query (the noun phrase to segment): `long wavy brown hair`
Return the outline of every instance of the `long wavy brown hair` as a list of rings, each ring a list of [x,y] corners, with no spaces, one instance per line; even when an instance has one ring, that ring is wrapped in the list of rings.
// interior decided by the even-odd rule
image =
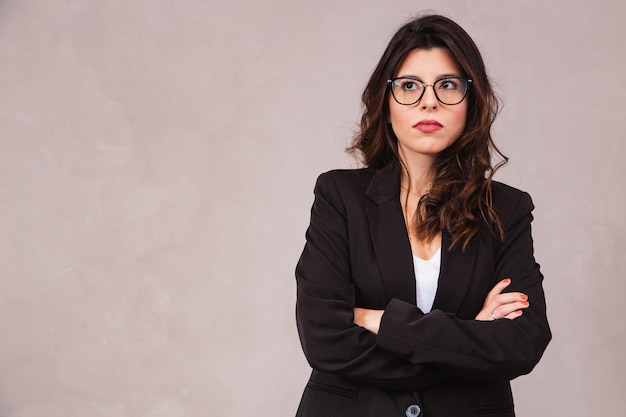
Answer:
[[[397,31],[387,46],[362,95],[363,111],[359,129],[348,151],[358,156],[367,167],[380,168],[390,163],[403,164],[398,152],[397,139],[389,122],[389,93],[388,80],[394,78],[403,61],[411,51],[418,49],[447,48],[455,59],[465,76],[473,80],[467,96],[468,106],[465,129],[455,143],[439,154],[433,168],[433,181],[430,191],[420,199],[412,227],[419,238],[430,241],[446,229],[452,237],[451,248],[461,244],[464,250],[473,238],[486,229],[503,240],[504,230],[492,204],[492,180],[495,172],[509,160],[496,146],[491,135],[491,128],[498,110],[498,100],[491,86],[481,54],[471,37],[457,24],[448,18],[438,15],[422,15],[408,22]],[[498,163],[492,165],[492,152],[501,158]]]

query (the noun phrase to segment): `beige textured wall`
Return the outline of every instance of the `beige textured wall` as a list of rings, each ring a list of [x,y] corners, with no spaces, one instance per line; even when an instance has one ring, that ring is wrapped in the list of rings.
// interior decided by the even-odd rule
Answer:
[[[359,93],[391,34],[407,16],[428,7],[457,19],[476,38],[506,104],[496,127],[497,141],[512,160],[498,178],[531,192],[537,205],[535,231],[537,257],[543,268],[554,340],[535,372],[514,382],[519,416],[619,416],[626,407],[626,303],[625,128],[626,100],[626,3],[618,1],[480,1],[92,0],[0,0],[0,417],[92,417],[293,416],[308,372],[295,331],[293,270],[303,244],[315,177],[324,170],[355,165],[342,152],[358,119]]]

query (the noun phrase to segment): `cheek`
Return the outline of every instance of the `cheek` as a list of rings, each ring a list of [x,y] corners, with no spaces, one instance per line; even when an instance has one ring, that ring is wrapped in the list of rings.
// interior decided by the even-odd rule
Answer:
[[[465,128],[465,127],[467,120],[467,107],[465,104],[463,107],[458,109],[454,116],[455,123],[457,126],[458,131],[459,129],[459,134],[462,133]]]
[[[401,115],[397,114],[390,117],[390,126],[393,133],[396,139],[401,140],[407,135],[407,123]]]
[[[394,102],[389,104],[389,121],[394,129],[394,130],[400,127],[404,124],[410,119],[410,114],[406,111],[408,110],[405,106],[401,106]]]

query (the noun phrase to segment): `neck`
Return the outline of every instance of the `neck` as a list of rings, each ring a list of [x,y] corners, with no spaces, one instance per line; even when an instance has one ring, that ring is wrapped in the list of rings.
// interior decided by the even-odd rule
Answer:
[[[433,178],[432,165],[432,159],[427,160],[426,158],[418,163],[418,161],[408,161],[403,158],[402,163],[403,168],[401,178],[401,186],[411,194],[422,195],[426,193],[431,187]]]

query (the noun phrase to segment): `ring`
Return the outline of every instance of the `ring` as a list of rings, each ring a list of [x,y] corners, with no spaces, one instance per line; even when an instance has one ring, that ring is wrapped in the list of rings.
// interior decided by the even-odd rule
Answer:
[[[493,312],[492,313],[493,320],[497,320],[497,318]]]

